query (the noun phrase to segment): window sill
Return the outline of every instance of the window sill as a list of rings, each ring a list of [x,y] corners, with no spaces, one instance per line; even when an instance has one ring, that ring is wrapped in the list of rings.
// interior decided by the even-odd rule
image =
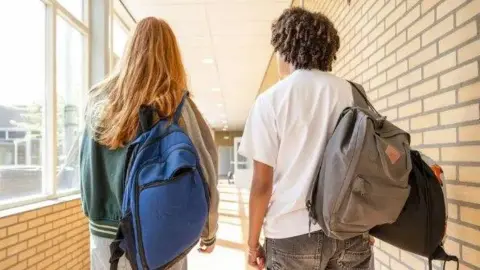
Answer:
[[[63,197],[51,198],[44,196],[36,196],[25,200],[25,197],[21,202],[23,203],[19,206],[14,206],[13,204],[9,204],[4,206],[0,205],[0,218],[1,218],[35,210],[62,203],[75,200],[80,199],[80,195],[78,190],[74,192],[72,196],[72,192],[66,193]]]

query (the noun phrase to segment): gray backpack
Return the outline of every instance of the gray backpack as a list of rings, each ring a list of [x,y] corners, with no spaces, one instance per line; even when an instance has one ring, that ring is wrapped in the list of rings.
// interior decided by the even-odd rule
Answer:
[[[364,234],[377,225],[392,223],[397,219],[409,195],[410,188],[408,181],[412,166],[410,154],[410,135],[394,125],[379,114],[368,100],[362,87],[350,82],[355,106],[344,109],[339,119],[333,134],[328,142],[317,173],[312,182],[307,199],[307,208],[310,214],[310,222],[317,222],[325,233],[330,237],[342,240]]]

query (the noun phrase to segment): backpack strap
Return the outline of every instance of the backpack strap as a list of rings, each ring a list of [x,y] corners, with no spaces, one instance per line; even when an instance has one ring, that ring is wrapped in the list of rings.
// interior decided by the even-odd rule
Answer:
[[[123,233],[121,227],[119,227],[117,231],[116,237],[110,245],[110,255],[111,255],[109,260],[110,264],[110,270],[116,270],[118,269],[118,265],[120,258],[124,255],[125,251],[121,248],[121,244],[124,239]]]
[[[352,87],[353,91],[352,92],[354,103],[357,106],[366,109],[370,109],[374,112],[379,116],[381,116],[381,114],[377,111],[369,100],[366,94],[364,88],[359,85],[350,81],[348,81]]]
[[[150,130],[153,124],[154,116],[155,113],[157,113],[155,109],[151,106],[143,105],[140,107],[139,114],[139,120],[140,124],[137,136],[141,135],[141,134]]]
[[[179,104],[174,114],[173,121],[176,124],[178,124],[178,122],[180,119],[182,111],[183,106],[187,97],[189,96],[188,91],[184,91],[181,102]]]

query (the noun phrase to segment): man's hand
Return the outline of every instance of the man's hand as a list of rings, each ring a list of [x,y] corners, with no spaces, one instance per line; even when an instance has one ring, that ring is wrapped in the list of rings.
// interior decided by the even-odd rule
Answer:
[[[254,267],[259,270],[263,270],[265,267],[266,258],[265,257],[265,252],[262,246],[258,245],[257,247],[253,248],[249,248],[248,253],[248,264],[253,267]]]
[[[215,247],[215,242],[212,243],[207,245],[202,239],[200,242],[200,248],[199,246],[198,250],[200,253],[209,254],[213,252]]]

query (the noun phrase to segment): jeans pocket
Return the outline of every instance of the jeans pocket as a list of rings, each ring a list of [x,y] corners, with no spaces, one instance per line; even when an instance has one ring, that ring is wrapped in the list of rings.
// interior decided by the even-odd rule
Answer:
[[[339,266],[344,269],[355,270],[362,270],[373,269],[372,249],[370,244],[368,238],[364,238],[360,236],[345,241],[345,249],[342,253],[338,261]]]
[[[310,236],[304,235],[282,239],[267,239],[267,269],[278,270],[303,269],[316,269],[320,262],[321,257],[320,253],[322,249],[322,237],[317,233],[315,233]]]

